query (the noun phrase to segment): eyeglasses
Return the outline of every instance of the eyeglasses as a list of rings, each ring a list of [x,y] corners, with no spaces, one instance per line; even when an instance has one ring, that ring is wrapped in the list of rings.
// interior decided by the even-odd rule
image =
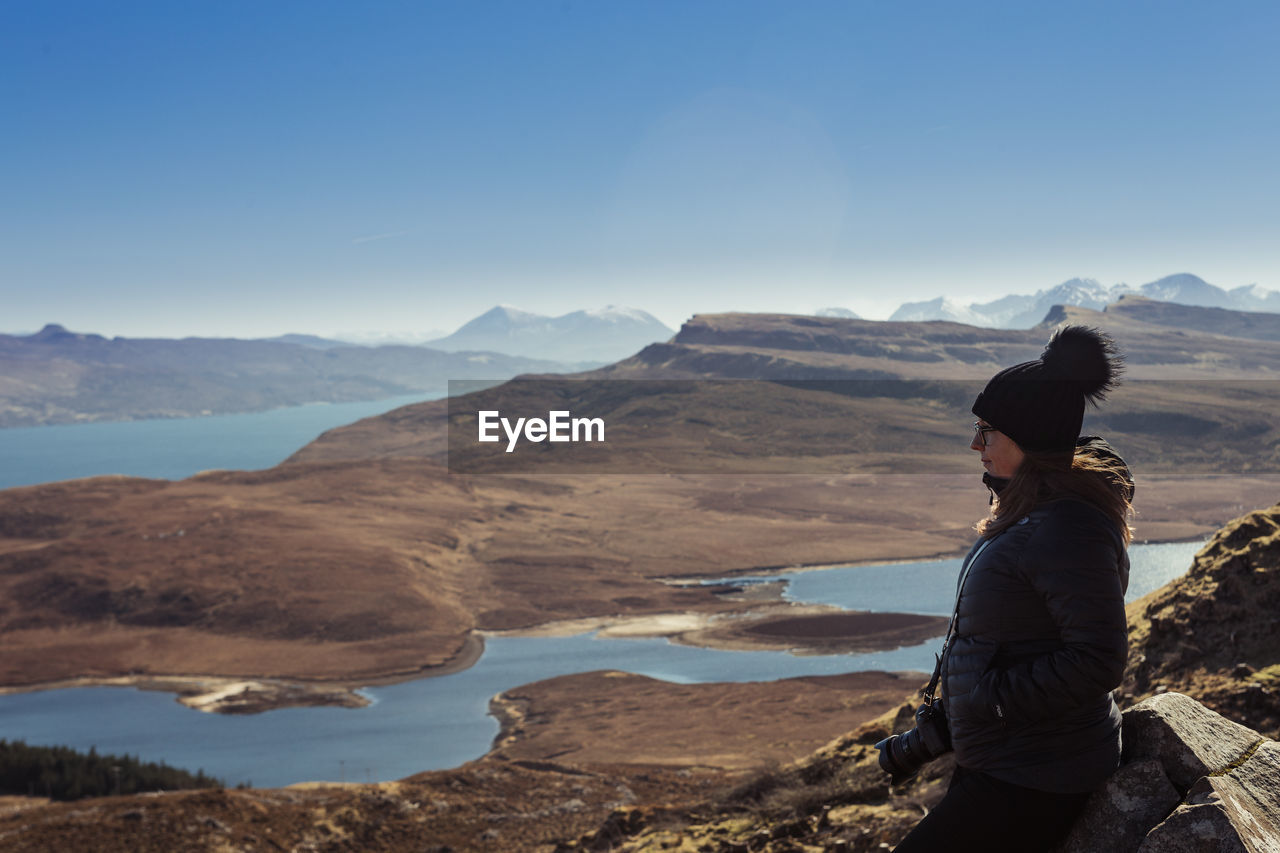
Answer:
[[[975,421],[973,424],[975,431],[975,435],[981,446],[985,448],[989,445],[987,433],[998,431],[997,428],[990,426],[984,426],[980,423]]]

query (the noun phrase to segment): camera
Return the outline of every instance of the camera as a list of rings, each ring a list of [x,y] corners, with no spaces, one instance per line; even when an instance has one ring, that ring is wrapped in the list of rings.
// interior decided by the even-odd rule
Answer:
[[[930,699],[918,707],[915,713],[916,726],[911,731],[889,737],[874,744],[880,750],[879,763],[883,770],[891,775],[891,785],[898,785],[914,776],[924,764],[951,750],[951,739],[942,703],[935,699]]]

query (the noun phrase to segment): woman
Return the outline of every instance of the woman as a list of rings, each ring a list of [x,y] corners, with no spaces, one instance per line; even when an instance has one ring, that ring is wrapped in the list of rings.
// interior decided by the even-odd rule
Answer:
[[[1125,465],[1100,438],[1079,438],[1086,402],[1097,404],[1114,385],[1122,364],[1110,339],[1093,329],[1066,326],[1052,336],[1041,358],[996,373],[974,403],[975,433],[970,448],[980,453],[993,499],[991,513],[976,526],[981,536],[968,557],[958,586],[957,609],[940,664],[941,696],[957,766],[946,796],[898,846],[897,851],[1046,850],[1066,835],[1088,796],[1119,766],[1121,718],[1109,692],[1120,683],[1127,656],[1127,629],[1123,598],[1128,578],[1129,513],[1133,487]]]

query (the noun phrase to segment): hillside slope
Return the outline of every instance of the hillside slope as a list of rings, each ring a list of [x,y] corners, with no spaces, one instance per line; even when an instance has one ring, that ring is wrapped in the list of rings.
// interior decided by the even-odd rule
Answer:
[[[69,423],[186,417],[213,414],[252,412],[313,402],[351,402],[446,389],[448,379],[500,379],[524,372],[560,369],[556,362],[488,353],[448,353],[416,346],[338,346],[324,349],[294,342],[226,339],[132,339],[71,332],[51,324],[34,336],[0,335],[0,428]]]
[[[1136,296],[1126,296],[1106,307],[1104,312],[1110,318],[1120,317],[1148,324],[1237,338],[1271,341],[1280,341],[1280,314],[1233,310],[1209,307],[1193,307]]]
[[[953,767],[949,755],[927,765],[917,778],[892,789],[879,767],[875,741],[912,726],[914,680],[873,673],[760,684],[754,697],[751,685],[675,685],[609,672],[573,676],[511,689],[496,700],[506,723],[491,755],[462,767],[378,785],[315,785],[276,790],[223,791],[99,799],[69,805],[32,803],[0,815],[0,836],[7,849],[191,850],[268,849],[415,851],[660,851],[877,851],[895,843],[941,797]],[[1231,701],[1265,734],[1276,735],[1273,709],[1274,694],[1277,577],[1280,573],[1280,507],[1279,503],[1230,522],[1200,551],[1186,575],[1130,606],[1131,666],[1126,676],[1127,704],[1178,686],[1242,723]],[[802,741],[847,715],[874,714],[876,706],[889,709],[793,761],[787,759]],[[1113,796],[1123,804],[1160,793],[1140,775]],[[1211,721],[1197,724],[1210,765],[1222,746]],[[776,759],[744,772],[707,764],[741,767],[744,748]],[[663,740],[662,720],[693,720],[692,733],[680,731]],[[1211,774],[1219,783],[1243,762],[1237,760]],[[1153,821],[1175,808],[1186,791],[1180,788]],[[744,726],[726,725],[745,701]],[[1255,662],[1248,674],[1237,667],[1241,655]],[[616,717],[601,727],[600,714]]]
[[[988,502],[970,440],[972,394],[997,366],[1038,353],[1045,330],[995,332],[947,324],[901,324],[770,315],[718,315],[689,323],[671,346],[574,379],[547,376],[398,410],[327,433],[274,469],[258,472],[211,472],[178,482],[104,478],[0,491],[0,637],[6,645],[0,683],[26,685],[68,678],[137,675],[289,676],[340,681],[420,674],[466,657],[476,630],[525,629],[548,622],[690,612],[705,616],[745,608],[708,587],[670,584],[672,578],[717,577],[772,568],[951,555],[964,551]],[[1215,529],[1246,506],[1274,501],[1280,469],[1280,393],[1268,376],[1280,373],[1280,343],[1118,330],[1134,376],[1085,427],[1104,433],[1129,461],[1138,476],[1138,536],[1156,539],[1191,537]],[[610,422],[604,469],[584,467],[549,443],[507,454],[499,444],[450,447],[449,438],[476,436],[476,407],[504,407],[510,401],[600,413]],[[825,379],[789,380],[795,365],[827,371]]]
[[[1165,690],[1191,694],[1216,710],[1274,738],[1280,738],[1280,503],[1233,520],[1207,543],[1184,576],[1129,605],[1130,655],[1123,690],[1138,697]]]

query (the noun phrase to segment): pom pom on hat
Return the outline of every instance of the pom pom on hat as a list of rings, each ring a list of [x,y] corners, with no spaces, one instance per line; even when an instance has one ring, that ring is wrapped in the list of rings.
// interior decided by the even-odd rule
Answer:
[[[1076,381],[1087,401],[1096,406],[1115,388],[1123,368],[1123,359],[1110,337],[1096,329],[1083,326],[1063,326],[1054,333],[1040,357],[1048,377]]]
[[[1073,452],[1082,426],[1086,401],[1096,406],[1116,385],[1124,363],[1111,338],[1099,330],[1083,326],[1067,326],[1056,330],[1039,359],[1015,365],[996,374],[975,400],[972,411],[1015,441],[1023,450]]]

